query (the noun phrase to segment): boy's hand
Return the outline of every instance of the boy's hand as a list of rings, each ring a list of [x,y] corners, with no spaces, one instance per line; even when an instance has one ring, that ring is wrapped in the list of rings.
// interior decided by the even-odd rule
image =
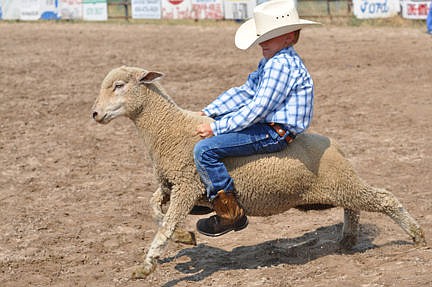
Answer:
[[[210,124],[202,124],[198,125],[196,130],[196,134],[203,138],[206,138],[214,136],[213,132],[211,128]]]

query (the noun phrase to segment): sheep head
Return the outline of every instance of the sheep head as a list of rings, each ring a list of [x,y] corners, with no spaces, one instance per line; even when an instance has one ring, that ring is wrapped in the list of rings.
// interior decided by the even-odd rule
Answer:
[[[141,68],[127,67],[123,66],[110,71],[103,81],[101,85],[100,93],[93,106],[93,113],[92,115],[95,121],[102,124],[106,124],[115,118],[121,116],[125,116],[132,118],[138,113],[140,112],[142,103],[142,89],[143,85],[147,87],[164,76],[161,72],[147,71]]]

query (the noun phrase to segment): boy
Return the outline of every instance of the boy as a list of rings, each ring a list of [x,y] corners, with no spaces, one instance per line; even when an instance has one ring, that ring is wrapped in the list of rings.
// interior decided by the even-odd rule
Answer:
[[[432,35],[432,1],[430,4],[429,10],[426,21],[427,31],[428,34]]]
[[[233,230],[241,230],[247,226],[248,221],[243,209],[236,200],[234,183],[221,160],[230,156],[245,156],[258,153],[270,153],[282,150],[300,133],[307,129],[311,121],[313,104],[313,82],[299,55],[295,52],[293,45],[298,41],[301,28],[317,23],[301,19],[300,20],[293,0],[275,0],[258,5],[254,10],[254,19],[249,20],[240,26],[235,37],[235,43],[238,48],[246,49],[258,43],[261,47],[263,56],[256,71],[252,72],[244,85],[232,88],[222,94],[214,101],[202,110],[201,114],[216,119],[210,124],[202,124],[197,127],[197,133],[204,139],[197,143],[194,150],[194,158],[198,172],[206,188],[208,198],[212,201],[216,215],[197,221],[197,231],[208,236],[219,236]]]

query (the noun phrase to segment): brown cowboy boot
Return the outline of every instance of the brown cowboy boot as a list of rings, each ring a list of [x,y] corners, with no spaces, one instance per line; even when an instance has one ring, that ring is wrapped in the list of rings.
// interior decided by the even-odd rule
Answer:
[[[226,193],[222,190],[218,192],[218,193],[213,203],[213,208],[216,213],[217,214],[206,219],[200,219],[197,223],[197,228],[198,232],[208,236],[214,237],[222,235],[232,230],[237,231],[244,229],[248,224],[248,220],[246,216],[242,207],[238,203],[233,193]]]

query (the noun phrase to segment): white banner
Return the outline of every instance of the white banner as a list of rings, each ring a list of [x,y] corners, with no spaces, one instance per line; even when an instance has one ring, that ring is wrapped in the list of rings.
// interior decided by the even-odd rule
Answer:
[[[223,0],[192,0],[192,12],[193,16],[191,16],[195,19],[222,19],[224,15],[223,14]]]
[[[131,5],[132,5],[131,10],[132,8],[132,18],[135,19],[160,19],[161,17],[161,0],[132,0]]]
[[[58,0],[60,1],[59,6],[59,14],[62,19],[82,19],[82,11],[83,9],[82,4],[82,0]]]
[[[16,20],[20,18],[20,8],[21,4],[20,1],[7,0],[3,0],[1,1],[2,11],[2,18],[6,20]]]
[[[256,5],[256,1],[254,0],[225,0],[224,3],[224,11],[225,19],[234,19],[238,20],[243,19],[247,19],[253,17],[253,11]]]
[[[83,0],[83,20],[96,21],[104,21],[108,19],[107,4],[106,0]]]
[[[185,19],[192,18],[192,7],[191,0],[162,0],[162,17],[168,19]]]
[[[40,12],[39,1],[37,0],[19,0],[21,1],[20,8],[20,15],[19,19],[24,21],[29,20],[38,20],[39,18]]]
[[[400,10],[399,0],[359,0],[353,1],[354,7],[354,14],[357,18],[361,19],[376,18],[385,18],[389,17],[396,16]]]
[[[47,20],[52,19],[59,19],[58,12],[58,4],[57,0],[1,0],[1,18],[8,20],[35,20],[43,19]]]
[[[428,14],[430,5],[432,5],[432,2],[426,1],[415,1],[403,0],[401,1],[402,9],[402,16],[403,18],[412,19],[426,19]]]
[[[2,11],[2,18],[5,20],[16,20],[20,19],[21,13],[21,1],[19,0],[3,0],[1,1]]]

